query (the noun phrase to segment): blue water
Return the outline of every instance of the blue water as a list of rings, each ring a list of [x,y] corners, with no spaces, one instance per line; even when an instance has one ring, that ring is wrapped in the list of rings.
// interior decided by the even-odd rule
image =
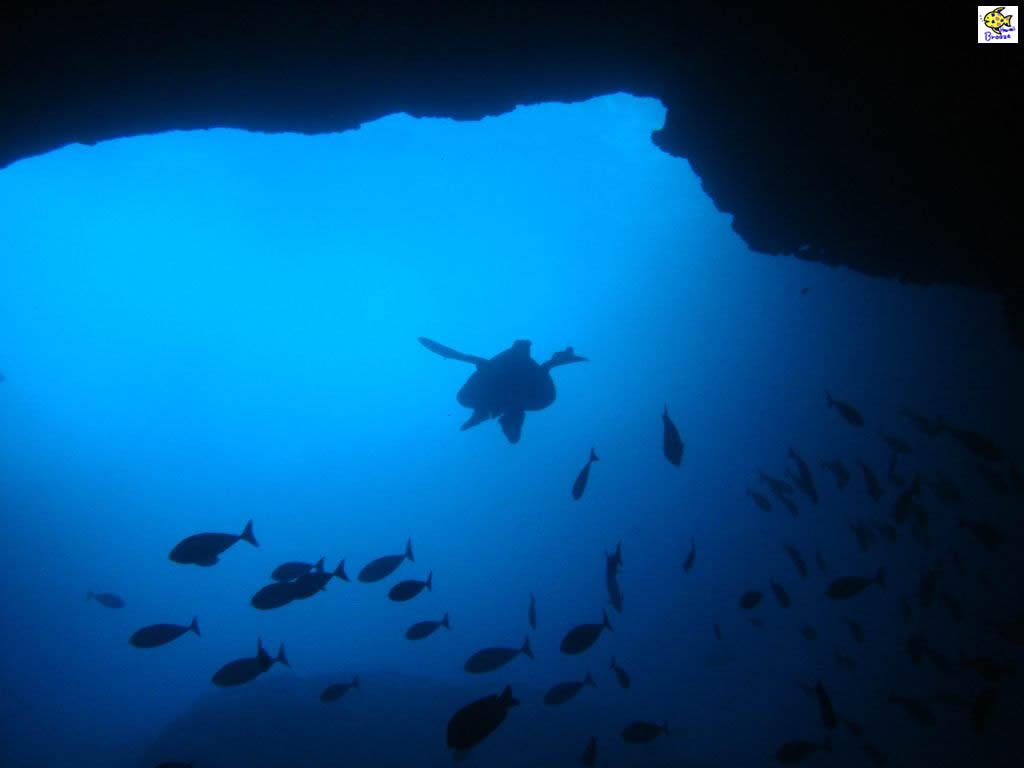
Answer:
[[[823,680],[841,717],[857,722],[894,765],[1009,764],[1022,698],[1019,680],[1005,681],[985,735],[970,728],[969,705],[986,683],[958,666],[960,652],[1020,662],[1020,651],[995,635],[987,623],[1019,613],[1019,490],[1000,496],[986,485],[971,454],[948,435],[924,436],[901,412],[905,408],[989,435],[1009,457],[992,465],[1006,479],[1021,469],[1022,369],[994,297],[948,286],[908,286],[781,256],[751,253],[707,197],[686,161],[663,154],[649,140],[666,114],[660,102],[618,94],[579,104],[542,104],[473,123],[392,115],[338,136],[266,135],[219,129],[71,146],[0,171],[0,519],[3,538],[0,735],[6,766],[147,766],[175,759],[207,766],[450,765],[445,723],[461,705],[510,685],[522,703],[466,760],[473,765],[575,765],[591,734],[598,739],[598,765],[772,765],[784,740],[824,738],[817,703],[797,685]],[[558,399],[525,419],[521,442],[511,445],[493,420],[460,433],[468,412],[454,398],[473,366],[430,354],[418,335],[487,358],[526,338],[539,362],[569,345],[590,361],[553,369]],[[964,492],[959,510],[921,492],[931,516],[926,547],[905,528],[862,551],[848,524],[886,520],[899,491],[885,480],[889,456],[880,429],[913,443],[900,474],[945,472]],[[401,553],[410,536],[416,557],[381,584],[330,582],[325,594],[266,613],[248,605],[276,565],[289,560],[344,559],[350,577],[376,556]],[[800,515],[758,509],[748,495],[763,470],[782,477],[790,445],[810,462],[822,502],[796,494]],[[211,569],[172,563],[167,554],[184,537],[204,531],[238,533],[251,518],[260,547],[238,542]],[[255,654],[258,637],[273,654],[283,641],[290,662],[237,689],[218,690],[209,678],[226,661]],[[486,645],[518,647],[528,633],[535,654],[481,677],[464,673],[464,660]],[[131,632],[153,622],[188,623],[197,615],[202,632],[149,651],[129,646]],[[823,595],[833,577],[874,574],[882,565],[890,585],[840,604]],[[614,629],[579,657],[559,653],[560,638],[575,624],[600,621],[605,608]],[[929,609],[918,604],[918,579],[941,561],[943,589],[963,604],[959,624],[939,597]],[[830,754],[811,755],[805,764],[866,765],[861,745],[841,723]],[[1004,549],[994,558],[955,522],[960,513],[1001,527]],[[556,710],[542,705],[543,691],[592,671],[598,685]],[[956,663],[948,679],[928,660],[912,665],[904,646],[914,631]],[[622,541],[622,614],[607,605],[604,557]],[[668,721],[669,733],[644,746],[623,744],[619,731],[631,720]],[[665,403],[686,444],[680,469],[662,457],[662,410]],[[929,701],[940,723],[923,727],[887,699],[892,692]],[[390,584],[432,573],[433,589],[402,605],[385,598]],[[450,612],[451,627],[415,644],[403,637],[408,625]],[[860,408],[867,426],[853,428],[825,404],[824,389]],[[317,700],[321,688],[356,676],[362,686],[329,706]],[[880,503],[868,497],[854,458],[871,464],[885,486]],[[852,472],[850,487],[841,491],[819,462],[840,456]],[[593,445],[599,456],[581,501],[569,492]],[[118,593],[127,605],[115,611],[85,599],[88,590]],[[781,547],[798,546],[811,572],[802,580]],[[619,688],[608,666],[612,654],[633,678],[630,690]],[[737,607],[748,588],[766,592],[754,612]],[[786,586],[794,605],[780,608],[767,580]],[[855,644],[842,617],[861,622],[866,642]],[[529,593],[537,594],[538,630],[527,627]],[[963,707],[935,699],[942,690],[961,691]],[[900,618],[901,593],[914,604],[913,624]],[[856,657],[855,673],[835,664],[836,651]],[[693,540],[694,570],[681,568]]]

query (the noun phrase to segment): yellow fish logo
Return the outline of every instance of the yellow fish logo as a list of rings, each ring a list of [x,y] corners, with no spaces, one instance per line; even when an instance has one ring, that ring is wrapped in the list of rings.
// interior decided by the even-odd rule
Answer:
[[[1003,16],[1000,12],[1006,7],[998,7],[986,14],[984,18],[984,24],[995,32],[999,32],[1003,26],[1010,26],[1012,15]]]

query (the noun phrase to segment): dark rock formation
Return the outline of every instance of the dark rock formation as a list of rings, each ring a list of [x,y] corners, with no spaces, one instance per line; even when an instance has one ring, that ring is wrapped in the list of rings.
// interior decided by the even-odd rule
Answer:
[[[186,11],[182,3],[40,2],[0,10],[0,166],[67,144],[173,129],[230,126],[255,130],[317,132],[343,130],[392,112],[474,119],[527,103],[577,100],[616,91],[660,98],[669,109],[665,127],[652,138],[663,150],[688,159],[718,208],[734,215],[734,228],[753,249],[769,254],[793,253],[803,258],[912,282],[954,282],[1003,295],[1019,340],[1024,335],[1020,272],[1011,255],[1011,185],[1019,176],[1020,163],[1005,143],[1020,134],[1020,122],[1007,100],[1010,87],[991,46],[977,46],[967,17],[931,10],[826,4],[692,9],[688,3],[476,1],[439,4],[381,0],[280,6],[271,15],[243,2],[202,4]]]

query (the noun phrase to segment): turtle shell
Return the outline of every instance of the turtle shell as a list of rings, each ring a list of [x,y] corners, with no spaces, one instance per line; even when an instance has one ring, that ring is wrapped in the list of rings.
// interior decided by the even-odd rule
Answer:
[[[554,383],[549,371],[532,359],[529,354],[529,342],[517,341],[511,348],[500,353],[479,367],[469,378],[457,394],[456,399],[463,407],[486,411],[493,417],[512,411],[535,411],[545,408],[553,403],[556,395]]]

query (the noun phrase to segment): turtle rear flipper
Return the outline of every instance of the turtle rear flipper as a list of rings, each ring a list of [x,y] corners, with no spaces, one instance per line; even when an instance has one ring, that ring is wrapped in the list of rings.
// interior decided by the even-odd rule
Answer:
[[[462,432],[477,425],[490,418],[489,412],[484,409],[478,409],[473,411],[471,417],[459,428]]]
[[[521,435],[521,431],[525,416],[524,410],[507,411],[501,415],[499,422],[504,433],[510,443],[517,443]]]
[[[429,350],[447,359],[452,359],[464,362],[468,362],[478,366],[486,362],[485,358],[464,354],[425,337],[418,337],[418,341]]]

